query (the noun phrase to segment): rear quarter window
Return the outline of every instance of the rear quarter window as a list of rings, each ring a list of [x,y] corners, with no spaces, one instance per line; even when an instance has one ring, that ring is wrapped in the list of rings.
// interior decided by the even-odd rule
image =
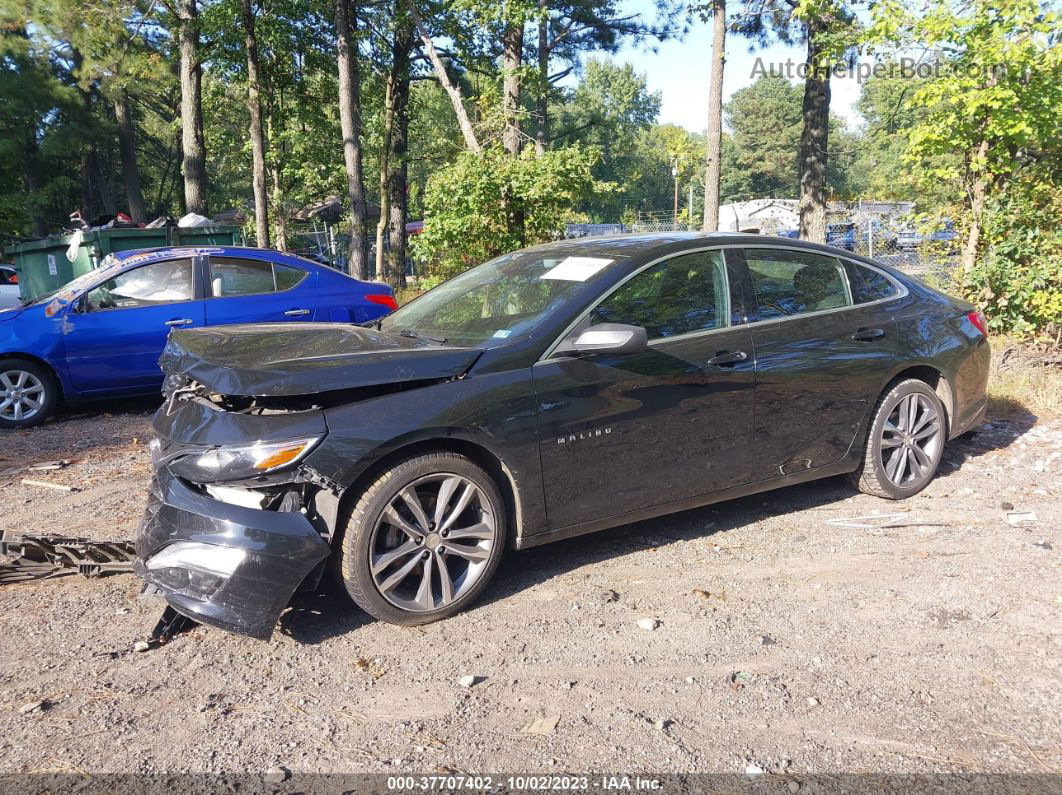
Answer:
[[[894,297],[900,293],[894,282],[877,270],[846,261],[846,263],[853,300],[855,304],[863,304]]]

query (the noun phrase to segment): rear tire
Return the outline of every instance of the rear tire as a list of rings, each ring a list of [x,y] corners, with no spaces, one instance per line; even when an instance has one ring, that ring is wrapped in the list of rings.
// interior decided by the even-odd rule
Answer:
[[[340,540],[335,569],[351,598],[370,615],[387,622],[407,626],[429,623],[452,616],[473,603],[487,585],[499,565],[507,540],[506,508],[499,491],[489,474],[463,455],[440,450],[399,461],[382,473],[357,500]]]
[[[934,477],[941,459],[947,431],[945,412],[939,399],[931,387],[919,379],[907,379],[891,384],[877,403],[868,429],[863,461],[851,477],[859,491],[887,499],[904,499],[922,491]]]
[[[59,383],[48,367],[34,361],[15,357],[0,358],[0,429],[28,428],[44,422],[53,412],[59,397]]]

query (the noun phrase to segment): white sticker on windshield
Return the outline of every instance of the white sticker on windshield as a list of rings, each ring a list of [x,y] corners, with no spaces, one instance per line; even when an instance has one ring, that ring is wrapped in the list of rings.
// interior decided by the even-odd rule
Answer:
[[[495,332],[492,336],[495,338],[507,338],[511,335],[511,330],[507,329],[502,329]]]
[[[603,258],[573,256],[565,259],[541,276],[542,279],[548,279],[583,282],[614,261],[611,259]]]

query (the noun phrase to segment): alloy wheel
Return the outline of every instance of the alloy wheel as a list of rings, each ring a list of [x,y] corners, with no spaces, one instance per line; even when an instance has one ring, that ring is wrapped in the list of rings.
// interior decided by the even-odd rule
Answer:
[[[940,415],[935,405],[927,396],[916,392],[902,397],[888,415],[882,431],[880,446],[881,463],[886,477],[895,487],[908,488],[928,477],[935,469],[943,441],[943,430]]]
[[[387,505],[378,519],[369,542],[370,569],[375,586],[387,601],[400,609],[416,612],[428,612],[443,608],[460,598],[478,581],[486,567],[497,537],[497,522],[491,505],[481,489],[470,478],[450,473],[437,473],[419,479],[403,488]]]
[[[0,418],[12,421],[22,421],[33,417],[41,410],[45,399],[45,387],[40,378],[28,371],[15,369],[0,372]]]

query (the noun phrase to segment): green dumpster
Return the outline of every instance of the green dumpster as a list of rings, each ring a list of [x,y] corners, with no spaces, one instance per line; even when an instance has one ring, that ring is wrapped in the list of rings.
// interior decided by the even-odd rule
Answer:
[[[245,240],[240,226],[218,225],[201,227],[174,227],[147,229],[133,228],[101,229],[85,232],[72,261],[66,254],[75,235],[58,236],[19,244],[9,248],[7,252],[14,256],[15,267],[19,272],[20,293],[23,299],[32,298],[53,291],[82,274],[99,267],[101,261],[111,252],[172,245],[207,246],[242,245]]]

